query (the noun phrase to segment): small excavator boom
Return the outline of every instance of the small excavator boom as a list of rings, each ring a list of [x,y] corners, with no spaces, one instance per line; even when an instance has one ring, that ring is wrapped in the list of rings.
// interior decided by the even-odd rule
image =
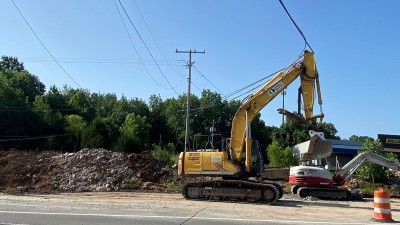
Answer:
[[[389,159],[374,153],[367,151],[365,151],[354,158],[337,171],[335,173],[333,180],[339,184],[342,184],[350,178],[360,167],[360,166],[366,162],[368,162],[372,163],[398,171],[400,170],[400,163],[396,161],[393,161]]]

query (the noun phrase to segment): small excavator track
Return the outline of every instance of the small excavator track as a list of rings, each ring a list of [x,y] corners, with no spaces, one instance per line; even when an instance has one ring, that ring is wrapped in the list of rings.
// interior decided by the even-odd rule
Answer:
[[[267,183],[245,180],[213,180],[209,181],[203,181],[189,182],[184,184],[182,188],[182,194],[186,199],[197,200],[209,200],[230,201],[234,200],[239,201],[251,201],[264,202],[268,204],[272,204],[276,202],[283,195],[283,191],[282,187],[278,184],[272,183]]]
[[[352,196],[351,192],[349,190],[341,188],[333,187],[299,187],[297,190],[297,194],[301,197],[306,197],[310,196],[315,197],[322,199],[326,199],[345,200],[350,200]]]

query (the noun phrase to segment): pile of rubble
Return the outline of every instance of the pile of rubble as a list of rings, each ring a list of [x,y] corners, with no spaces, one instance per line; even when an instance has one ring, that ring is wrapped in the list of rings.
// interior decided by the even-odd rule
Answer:
[[[179,185],[179,178],[177,175],[176,166],[168,166],[163,162],[156,159],[148,152],[143,152],[139,154],[126,154],[117,152],[113,152],[103,149],[84,149],[78,152],[74,153],[57,154],[53,152],[19,152],[15,151],[7,152],[0,152],[0,191],[8,193],[22,193],[27,192],[44,193],[67,192],[102,191],[139,190],[166,191],[171,185]]]

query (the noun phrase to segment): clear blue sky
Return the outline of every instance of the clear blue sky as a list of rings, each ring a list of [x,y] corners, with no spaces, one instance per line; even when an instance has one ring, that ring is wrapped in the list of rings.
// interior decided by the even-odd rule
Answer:
[[[76,83],[53,61],[21,17],[11,0],[2,0],[0,47],[0,55],[15,56],[24,62],[26,69],[37,76],[48,87],[55,85],[60,88],[65,84],[75,88],[80,86],[93,92],[112,93],[130,98],[137,97],[147,101],[150,95],[158,94],[165,99],[187,92],[187,69],[183,60],[188,60],[188,54],[176,54],[175,50],[205,50],[207,54],[194,54],[193,82],[192,93],[199,95],[203,88],[218,92],[224,96],[289,65],[302,51],[304,42],[277,0],[272,1],[184,0],[120,0],[151,54],[147,50],[117,1],[118,6],[139,56],[132,45],[126,32],[114,1],[80,0],[61,1],[45,0],[38,1],[24,0],[14,0],[18,7],[44,44]],[[315,53],[320,76],[324,105],[325,121],[335,124],[341,138],[349,138],[352,134],[377,138],[377,133],[400,134],[399,102],[400,76],[398,70],[400,63],[400,16],[398,12],[400,1],[354,1],[338,0],[334,1],[286,0],[285,5],[306,36]],[[282,98],[279,96],[261,112],[263,120],[269,125],[279,126],[282,119],[275,109],[282,107]],[[299,85],[298,79],[289,87],[285,99],[285,107],[293,112],[297,109],[296,92]],[[156,59],[158,66],[154,63],[152,56]]]

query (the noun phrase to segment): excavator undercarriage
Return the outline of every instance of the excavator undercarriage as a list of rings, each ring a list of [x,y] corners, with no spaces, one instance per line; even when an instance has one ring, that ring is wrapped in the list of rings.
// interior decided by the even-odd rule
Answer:
[[[264,202],[268,204],[271,204],[275,202],[283,196],[283,191],[282,187],[278,184],[261,182],[247,180],[213,180],[209,181],[203,181],[189,182],[185,184],[182,189],[182,194],[186,199],[201,200],[213,200],[213,199],[229,201],[247,201]]]
[[[344,188],[338,187],[306,187],[292,186],[291,190],[292,194],[297,194],[301,197],[304,198],[310,196],[315,197],[321,199],[329,199],[344,200],[348,200],[352,199],[352,193],[348,190]]]

